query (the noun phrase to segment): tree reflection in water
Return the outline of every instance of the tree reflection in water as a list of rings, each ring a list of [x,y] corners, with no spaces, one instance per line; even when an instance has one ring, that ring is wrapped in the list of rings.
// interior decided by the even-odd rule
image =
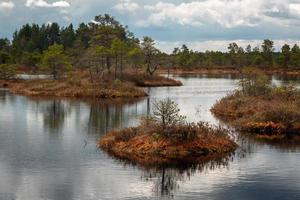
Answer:
[[[142,180],[149,181],[154,182],[153,191],[156,196],[173,198],[175,192],[180,188],[180,184],[190,180],[191,176],[195,175],[196,173],[200,173],[206,170],[214,170],[220,168],[226,167],[230,164],[228,163],[233,159],[233,155],[229,155],[224,158],[216,158],[218,157],[213,158],[211,157],[207,158],[203,158],[203,160],[196,163],[181,163],[181,166],[177,165],[174,167],[166,167],[154,168],[146,169],[143,173]]]
[[[130,124],[131,119],[137,119],[139,114],[137,110],[137,106],[139,102],[133,99],[131,100],[106,100],[89,102],[90,106],[90,109],[88,121],[88,134],[104,134],[108,132],[114,128],[120,128],[124,126],[124,125],[128,126],[128,125],[132,126],[135,124]]]
[[[11,94],[8,90],[4,88],[0,88],[0,103],[5,104],[3,103],[8,103],[13,104],[15,101],[16,97],[15,95],[11,95]]]
[[[141,177],[142,181],[151,182],[153,183],[152,191],[155,196],[169,199],[173,198],[175,193],[180,187],[180,185],[190,180],[191,177],[197,173],[203,173],[206,171],[212,171],[217,169],[226,168],[233,160],[240,156],[233,153],[232,154],[211,156],[204,157],[200,159],[195,159],[194,161],[187,163],[179,163],[177,162],[162,166],[146,166],[138,165],[130,160],[113,157],[119,164],[123,164],[124,167],[137,167],[143,171]]]
[[[60,133],[64,125],[65,119],[70,112],[70,105],[69,105],[65,103],[61,100],[52,100],[51,102],[43,104],[42,109],[43,118],[44,122],[44,129],[52,133]]]

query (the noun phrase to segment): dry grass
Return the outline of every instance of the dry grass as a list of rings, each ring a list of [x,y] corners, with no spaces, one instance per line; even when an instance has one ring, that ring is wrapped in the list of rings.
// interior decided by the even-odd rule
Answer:
[[[136,74],[132,73],[124,73],[123,76],[118,75],[118,79],[114,81],[114,74],[108,74],[107,72],[101,80],[95,80],[92,82],[88,71],[84,70],[75,70],[77,71],[70,72],[66,78],[59,80],[55,80],[51,79],[47,80],[28,80],[24,81],[18,80],[5,81],[0,82],[1,86],[8,86],[14,94],[15,93],[30,96],[41,96],[64,97],[87,98],[123,98],[144,97],[148,94],[143,90],[136,86],[144,87],[149,86],[153,87],[166,86],[179,86],[183,84],[179,81],[159,76],[148,76],[140,73]]]
[[[208,156],[232,153],[236,148],[238,146],[231,140],[227,134],[227,130],[219,127],[213,127],[203,123],[193,124],[187,124],[170,127],[174,137],[165,138],[159,132],[162,131],[157,124],[142,123],[139,127],[124,129],[120,131],[113,131],[102,138],[99,142],[99,147],[111,154],[120,158],[128,159],[141,165],[169,164],[180,161],[181,162],[195,160]],[[183,135],[189,135],[189,137],[183,137]]]
[[[9,83],[9,87],[12,92],[29,96],[42,96],[65,97],[88,98],[120,98],[124,97],[128,98],[135,97],[143,97],[147,96],[146,92],[141,89],[137,88],[134,84],[127,81],[106,81],[90,82],[89,76],[87,72],[80,72],[78,71],[71,74],[67,78],[60,80],[36,80],[18,81],[14,81]]]
[[[131,73],[127,73],[122,76],[122,79],[127,81],[132,82],[137,86],[144,87],[158,87],[177,86],[182,86],[182,82],[162,76],[154,75],[153,76],[147,75],[141,73],[137,74]]]

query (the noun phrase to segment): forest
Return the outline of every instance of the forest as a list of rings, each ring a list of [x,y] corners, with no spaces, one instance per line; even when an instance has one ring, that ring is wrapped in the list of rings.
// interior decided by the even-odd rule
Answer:
[[[175,48],[173,52],[169,54],[162,52],[155,47],[155,41],[149,37],[145,37],[140,40],[135,37],[133,33],[129,31],[128,27],[123,25],[110,15],[106,14],[97,16],[91,23],[80,23],[76,29],[72,24],[63,28],[58,23],[45,24],[41,25],[35,24],[28,24],[24,25],[13,34],[12,41],[6,38],[0,39],[0,77],[7,78],[13,76],[16,70],[20,70],[30,73],[36,73],[39,71],[46,71],[51,74],[56,78],[72,68],[89,69],[92,80],[101,77],[106,72],[114,74],[115,78],[120,74],[122,75],[124,68],[136,71],[144,69],[147,74],[152,75],[159,68],[178,68],[186,70],[197,68],[234,68],[238,69],[243,67],[252,66],[264,69],[279,69],[293,70],[300,69],[300,49],[298,45],[290,46],[286,43],[279,52],[275,52],[274,46],[274,42],[268,39],[264,40],[261,46],[251,47],[249,44],[245,49],[235,43],[229,44],[227,52],[213,51],[200,52],[191,50],[184,43],[181,47]]]

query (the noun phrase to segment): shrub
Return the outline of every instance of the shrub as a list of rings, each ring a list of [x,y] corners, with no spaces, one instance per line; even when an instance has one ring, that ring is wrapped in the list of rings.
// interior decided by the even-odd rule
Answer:
[[[67,79],[69,80],[67,80],[70,85],[75,86],[81,86],[82,85],[81,78],[77,76],[73,76],[69,78]]]
[[[268,93],[271,91],[270,82],[270,80],[266,74],[264,74],[264,72],[258,69],[252,68],[245,68],[242,72],[242,78],[239,82],[239,87],[240,85],[241,90],[244,94],[251,95],[260,95]]]
[[[128,141],[137,135],[137,128],[128,128],[123,130],[119,133],[116,132],[115,137],[115,141],[117,142],[121,141],[125,142]]]
[[[178,107],[178,104],[177,104],[169,99],[165,99],[167,100],[164,100],[156,102],[153,103],[153,120],[159,124],[160,124],[161,127],[163,131],[172,126],[185,122],[185,117],[179,114],[180,110]]]
[[[1,64],[0,67],[0,79],[6,80],[14,78],[16,74],[16,66],[14,65],[5,64]]]
[[[294,85],[288,84],[289,85],[285,85],[278,87],[273,88],[271,94],[272,97],[277,96],[278,96],[283,99],[290,100],[298,100],[300,97],[300,93],[299,91]]]
[[[279,105],[270,110],[268,110],[264,113],[264,117],[266,121],[271,121],[275,123],[280,123],[284,125],[287,129],[292,128],[294,123],[300,121],[300,114],[299,107],[298,107],[294,105],[284,104],[280,104],[282,105]]]
[[[138,132],[142,134],[150,134],[155,139],[165,138],[174,142],[189,142],[194,140],[200,137],[203,138],[207,138],[211,137],[222,138],[226,137],[228,130],[221,127],[210,126],[208,123],[201,122],[195,123],[189,123],[185,121],[185,117],[180,115],[179,112],[178,105],[169,99],[159,101],[153,103],[154,107],[153,115],[142,119],[141,124],[138,128]]]
[[[185,123],[187,124],[182,124],[174,125],[164,131],[163,136],[167,137],[173,141],[177,142],[178,141],[184,142],[189,141],[191,141],[197,138],[199,132],[197,125],[192,123],[193,124],[191,124]]]

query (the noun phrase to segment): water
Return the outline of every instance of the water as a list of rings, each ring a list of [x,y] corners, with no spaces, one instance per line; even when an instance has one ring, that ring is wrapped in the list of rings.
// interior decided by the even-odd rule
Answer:
[[[16,75],[16,78],[19,79],[27,80],[40,79],[45,79],[52,78],[52,76],[50,75],[33,75],[23,74],[20,74]]]
[[[267,144],[256,141],[252,138],[240,137],[238,141],[242,147],[237,151],[236,156],[217,162],[206,163],[182,169],[143,169],[110,157],[96,147],[97,140],[111,129],[137,125],[139,118],[150,112],[152,100],[169,97],[178,103],[183,114],[188,116],[188,121],[196,121],[201,120],[216,124],[221,123],[211,115],[209,110],[215,102],[236,88],[236,81],[232,76],[216,77],[177,77],[186,85],[182,87],[168,88],[153,88],[147,89],[151,97],[146,99],[108,102],[48,99],[36,99],[13,95],[5,90],[0,90],[0,200],[21,199],[29,200],[48,199],[62,200],[73,199],[216,199],[300,199],[300,151],[297,145],[285,144]]]

